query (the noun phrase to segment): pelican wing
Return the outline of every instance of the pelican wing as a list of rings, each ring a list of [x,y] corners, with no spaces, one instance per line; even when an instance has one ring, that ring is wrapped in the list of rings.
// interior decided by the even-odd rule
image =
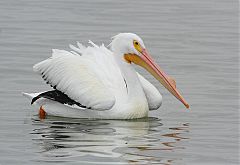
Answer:
[[[154,86],[147,80],[141,75],[138,73],[137,73],[141,84],[143,88],[144,92],[148,102],[149,108],[151,110],[156,110],[161,106],[162,102],[162,97],[158,90],[157,90],[155,86]]]
[[[74,51],[69,52],[64,50],[58,50],[54,49],[51,57],[33,66],[34,71],[40,73],[44,79],[50,84],[73,100],[85,106],[95,110],[107,110],[111,108],[115,103],[115,97],[111,90],[111,86],[108,86],[107,82],[109,82],[106,71],[109,69],[112,69],[111,73],[115,71],[116,73],[116,67],[113,69],[111,68],[107,68],[107,64],[108,64],[105,59],[110,55],[110,51],[103,50],[107,48],[93,47],[89,47],[87,48],[78,43],[79,49],[71,45],[70,46]],[[104,62],[100,60],[105,60],[105,68],[102,66]],[[114,63],[112,65],[108,67],[114,67]]]

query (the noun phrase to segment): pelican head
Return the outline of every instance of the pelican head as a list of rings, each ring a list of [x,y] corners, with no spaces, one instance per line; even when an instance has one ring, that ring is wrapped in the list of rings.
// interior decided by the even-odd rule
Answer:
[[[153,59],[148,52],[141,38],[135,34],[131,33],[121,33],[115,36],[114,36],[112,41],[111,46],[112,51],[121,56],[121,59],[125,61],[126,63],[131,64],[133,63],[140,66],[144,68],[158,80],[162,85],[180,101],[187,107],[185,108],[189,108],[189,105],[181,95],[178,90],[177,90],[175,81],[169,76],[165,73],[164,73],[160,67]]]

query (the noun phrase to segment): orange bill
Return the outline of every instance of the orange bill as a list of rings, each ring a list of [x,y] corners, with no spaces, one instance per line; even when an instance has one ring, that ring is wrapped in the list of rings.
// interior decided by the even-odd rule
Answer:
[[[141,54],[141,56],[139,56],[135,54],[126,54],[124,55],[125,59],[129,62],[132,62],[144,68],[156,78],[167,90],[171,93],[180,101],[184,104],[186,108],[189,108],[189,104],[186,101],[181,95],[177,89],[176,86],[175,80],[163,72],[161,68],[156,64],[150,55],[146,50],[147,49],[142,49]]]

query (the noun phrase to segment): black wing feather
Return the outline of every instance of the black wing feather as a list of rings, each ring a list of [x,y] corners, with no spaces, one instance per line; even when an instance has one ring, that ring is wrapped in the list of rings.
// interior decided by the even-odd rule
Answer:
[[[40,94],[32,99],[31,104],[32,104],[37,100],[40,98],[44,98],[59,102],[59,103],[71,105],[75,105],[74,104],[82,108],[86,108],[91,109],[90,107],[87,107],[75,101],[70,98],[65,94],[58,90],[51,90],[53,91],[48,91]]]

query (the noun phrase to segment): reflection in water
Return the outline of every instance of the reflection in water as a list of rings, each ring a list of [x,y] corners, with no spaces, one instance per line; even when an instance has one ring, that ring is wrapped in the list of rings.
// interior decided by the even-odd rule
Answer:
[[[40,153],[41,157],[39,161],[64,162],[69,161],[94,163],[104,162],[101,164],[142,164],[155,163],[168,165],[175,161],[179,160],[179,158],[170,157],[168,153],[172,152],[175,150],[185,150],[180,141],[189,139],[185,136],[188,132],[189,124],[182,124],[178,127],[170,128],[165,128],[159,119],[155,118],[149,118],[133,120],[99,120],[77,119],[73,119],[53,117],[49,117],[42,121],[36,118],[32,120],[32,121],[36,128],[32,132],[34,135],[34,142],[40,146]]]

